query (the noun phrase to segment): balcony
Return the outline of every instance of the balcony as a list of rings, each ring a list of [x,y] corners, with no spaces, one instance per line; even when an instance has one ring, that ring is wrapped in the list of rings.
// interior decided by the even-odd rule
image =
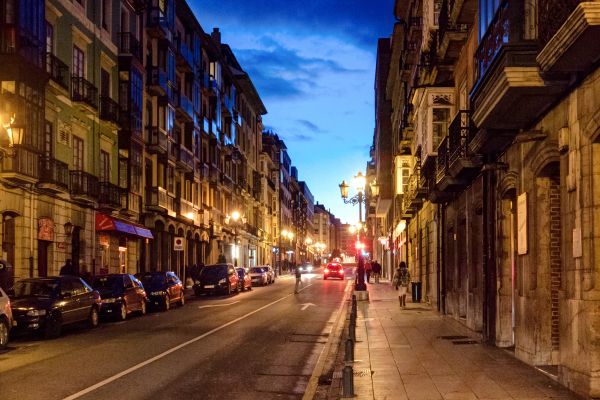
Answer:
[[[55,193],[68,191],[69,187],[69,173],[68,164],[57,160],[51,157],[40,157],[39,166],[39,181],[37,185],[38,188],[50,191]]]
[[[553,104],[564,89],[566,84],[557,80],[545,82],[541,75],[536,58],[539,46],[538,42],[522,40],[523,30],[522,17],[524,13],[523,1],[504,0],[483,37],[476,52],[476,60],[478,75],[476,84],[471,94],[471,102],[473,110],[472,117],[475,124],[480,129],[472,144],[474,151],[478,153],[489,153],[499,151],[512,142],[518,130],[528,126],[539,117]]]
[[[258,237],[259,233],[258,232],[258,228],[248,223],[245,223],[243,227],[244,230],[251,235]]]
[[[176,166],[185,172],[193,172],[194,168],[194,163],[193,152],[184,146],[180,144],[174,144],[178,147],[177,156],[177,161]]]
[[[147,88],[149,93],[154,96],[167,96],[169,92],[168,88],[167,77],[167,73],[163,70],[158,67],[154,66],[150,66],[147,70]]]
[[[145,205],[148,211],[162,212],[166,212],[169,208],[169,197],[167,194],[167,190],[161,187],[147,187],[145,192],[146,194],[146,203]]]
[[[121,190],[118,186],[113,184],[109,182],[100,182],[99,185],[98,208],[105,210],[117,210],[121,208]]]
[[[450,19],[450,13],[449,4],[451,0],[443,0],[440,12],[439,19],[438,40],[437,57],[442,61],[449,63],[454,63],[458,58],[461,50],[466,41],[468,34],[468,24],[457,24]]]
[[[178,143],[174,142],[173,140],[169,139],[167,143],[167,155],[168,159],[176,163],[179,158],[179,147]]]
[[[46,53],[46,70],[51,80],[58,84],[59,86],[68,91],[69,89],[69,69],[68,65],[63,62],[57,57],[51,53]]]
[[[146,9],[148,2],[145,0],[125,0],[133,9],[136,13],[140,13],[144,11]]]
[[[424,183],[421,174],[421,170],[419,165],[417,163],[414,168],[412,173],[409,178],[408,184],[408,188],[407,192],[404,197],[406,200],[406,204],[403,203],[403,208],[405,207],[406,210],[411,210],[416,211],[420,209],[422,205],[427,194],[427,187]]]
[[[476,129],[471,118],[471,114],[469,110],[460,110],[450,125],[449,130],[449,162],[448,160],[449,173],[458,180],[468,182],[478,174],[479,170],[483,163],[482,156],[471,151],[469,145],[474,136]]]
[[[99,195],[99,191],[98,178],[86,172],[78,170],[79,171],[71,171],[70,174],[71,181],[70,182],[71,197],[75,200],[87,203],[95,203]]]
[[[130,192],[125,189],[121,189],[121,213],[131,217],[139,216],[141,209],[141,196],[137,194]]]
[[[171,41],[172,34],[171,32],[171,28],[166,10],[164,10],[157,6],[150,6],[147,11],[147,22],[146,26],[148,35],[154,38],[165,39]]]
[[[543,48],[537,58],[541,68],[546,73],[575,73],[589,70],[594,64],[600,51],[600,42],[597,38],[600,33],[600,4],[596,2],[583,2],[579,0],[538,0],[538,35]]]
[[[168,137],[166,131],[158,127],[146,127],[146,148],[149,153],[154,154],[166,154],[168,150]]]
[[[173,91],[174,98],[174,102],[176,107],[176,118],[183,122],[193,122],[193,104],[188,97],[183,94],[178,90]]]
[[[13,156],[11,157],[4,157],[1,161],[1,165],[2,167],[0,175],[3,179],[7,179],[17,184],[37,183],[39,176],[39,154],[23,146],[12,146]]]
[[[210,167],[209,182],[214,185],[216,185],[220,180],[220,173],[219,169],[214,166],[211,165]]]
[[[81,102],[95,110],[98,108],[98,90],[92,83],[88,81],[83,77],[73,76],[71,80],[72,88],[72,100],[76,102]]]
[[[119,56],[130,57],[135,58],[138,62],[143,63],[142,48],[141,44],[134,34],[130,32],[118,32]]]
[[[195,64],[194,59],[194,55],[188,44],[183,41],[178,36],[175,41],[176,46],[177,50],[176,53],[176,64],[178,69],[185,73],[191,73],[195,70],[193,68]]]
[[[448,0],[449,17],[450,21],[454,24],[469,24],[473,23],[475,17],[478,10],[478,0]]]
[[[120,119],[120,107],[118,103],[107,96],[100,96],[100,119],[111,123],[115,125],[119,125]]]
[[[178,203],[177,209],[177,213],[181,216],[192,221],[197,222],[199,220],[197,211],[194,207],[193,203],[185,199],[181,198]]]

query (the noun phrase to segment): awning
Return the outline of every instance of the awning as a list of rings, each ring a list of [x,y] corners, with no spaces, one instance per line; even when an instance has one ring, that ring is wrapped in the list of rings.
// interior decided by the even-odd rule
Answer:
[[[381,197],[378,201],[376,211],[376,216],[379,217],[386,217],[390,208],[392,201],[391,199],[381,199]]]
[[[96,216],[96,231],[112,231],[143,238],[152,239],[154,238],[150,230],[144,227],[111,217],[104,214],[98,213]]]

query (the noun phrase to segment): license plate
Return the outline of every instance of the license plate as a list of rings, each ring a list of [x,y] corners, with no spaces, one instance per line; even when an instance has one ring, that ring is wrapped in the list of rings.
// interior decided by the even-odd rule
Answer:
[[[204,285],[204,288],[213,288],[216,286],[214,285]]]

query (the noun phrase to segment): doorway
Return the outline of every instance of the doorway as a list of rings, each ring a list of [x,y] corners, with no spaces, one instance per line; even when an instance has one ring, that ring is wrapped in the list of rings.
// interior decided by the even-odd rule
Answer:
[[[40,240],[38,242],[38,272],[37,270],[38,277],[48,277],[48,251],[49,247],[52,242]]]

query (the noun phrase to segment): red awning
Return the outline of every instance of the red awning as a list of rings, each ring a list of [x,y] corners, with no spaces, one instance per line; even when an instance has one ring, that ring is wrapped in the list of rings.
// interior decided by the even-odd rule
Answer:
[[[134,224],[108,216],[104,214],[98,213],[96,216],[96,231],[112,231],[148,239],[153,239],[153,236],[150,230],[140,225]]]

